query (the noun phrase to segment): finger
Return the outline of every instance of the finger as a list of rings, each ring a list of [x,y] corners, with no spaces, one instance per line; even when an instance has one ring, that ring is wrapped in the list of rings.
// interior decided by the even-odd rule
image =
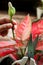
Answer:
[[[12,18],[12,23],[13,25],[17,25],[17,22],[13,19]]]
[[[3,24],[7,23],[11,23],[10,20],[11,19],[6,18],[2,17],[4,18],[0,18],[0,25]]]
[[[3,24],[7,23],[11,23],[15,25],[17,24],[17,23],[13,18],[11,22],[10,19],[5,17],[1,17],[3,18],[0,18],[0,25]]]
[[[11,38],[7,37],[0,36],[0,41],[13,41]]]
[[[0,32],[2,32],[4,30],[12,28],[12,24],[11,23],[7,23],[7,24],[0,25]]]

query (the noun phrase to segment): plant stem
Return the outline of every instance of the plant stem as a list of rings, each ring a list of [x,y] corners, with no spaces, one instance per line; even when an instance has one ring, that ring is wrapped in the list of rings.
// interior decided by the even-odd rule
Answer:
[[[22,58],[24,56],[23,51],[20,47],[21,54]]]
[[[14,34],[14,25],[13,25],[12,29],[13,39],[15,37]],[[11,24],[12,22],[12,16],[10,16]]]
[[[15,37],[14,34],[14,24],[12,28],[13,38]]]

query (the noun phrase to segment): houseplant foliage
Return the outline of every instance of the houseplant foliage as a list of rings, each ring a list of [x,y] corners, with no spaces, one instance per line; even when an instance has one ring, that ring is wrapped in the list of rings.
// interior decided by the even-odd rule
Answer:
[[[17,61],[19,58],[19,60],[25,56],[28,56],[29,59],[32,58],[36,61],[37,65],[39,65],[43,64],[43,19],[42,19],[32,22],[30,16],[28,15],[26,16],[25,16],[23,20],[21,20],[20,24],[17,25],[17,29],[15,29],[16,39],[15,40],[17,44],[16,43],[14,47],[17,48],[17,52],[10,53],[13,55],[13,60],[15,60],[15,57]],[[12,17],[14,13],[15,15],[15,9],[10,2],[8,13],[9,11],[10,20],[12,21]],[[14,37],[14,29],[12,27],[13,33],[12,31],[13,35],[13,39]],[[12,58],[12,56],[10,54],[11,58]],[[27,64],[29,61],[26,63]],[[42,43],[42,47],[41,45]],[[11,23],[12,23],[13,22],[11,22]],[[26,41],[27,41],[27,42],[26,43]],[[4,53],[3,52],[3,54],[4,54]]]
[[[43,57],[43,39],[42,38],[43,38],[43,35],[42,35],[43,34],[43,27],[42,26],[43,26],[43,19],[36,20],[34,22],[32,22],[32,26],[31,26],[31,29],[32,31],[31,32],[32,34],[29,36],[30,38],[27,37],[28,40],[28,42],[27,42],[28,51],[27,51],[27,54],[29,58],[34,58],[38,64],[39,62],[41,63],[42,61],[39,60],[39,55],[40,57]],[[24,24],[26,25],[26,20],[30,21],[30,18],[28,18],[29,16],[24,18],[25,19],[25,23]],[[21,28],[19,28],[21,30],[22,27],[22,24],[21,23],[19,25]],[[25,33],[29,31],[26,31],[24,33]],[[18,33],[18,35],[22,35]],[[24,28],[26,29],[24,25]],[[20,37],[22,39],[22,37]],[[24,22],[23,20],[22,21]],[[24,40],[22,41],[23,42]],[[42,46],[41,46],[42,43]],[[21,26],[20,25],[21,24]],[[40,55],[40,54],[42,54]],[[29,19],[29,20],[28,19]],[[30,23],[30,22],[29,22]],[[23,31],[23,30],[22,30]],[[18,36],[19,37],[19,36]],[[23,37],[24,38],[24,37]],[[23,50],[22,50],[23,51]],[[26,52],[26,51],[25,51]],[[24,55],[23,55],[24,56]],[[38,60],[37,59],[38,59]],[[43,63],[42,64],[43,64]]]

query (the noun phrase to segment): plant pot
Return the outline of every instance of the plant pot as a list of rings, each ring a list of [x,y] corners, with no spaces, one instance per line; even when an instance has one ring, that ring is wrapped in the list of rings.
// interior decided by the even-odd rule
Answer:
[[[37,7],[37,19],[40,19],[42,14],[43,14],[43,8],[41,7]]]

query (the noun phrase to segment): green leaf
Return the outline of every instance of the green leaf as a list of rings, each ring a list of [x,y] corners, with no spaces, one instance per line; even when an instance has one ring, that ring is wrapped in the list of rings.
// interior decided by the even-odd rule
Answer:
[[[34,49],[35,49],[38,42],[38,40],[39,36],[37,36],[35,40],[32,42],[34,47]]]
[[[34,56],[35,51],[35,47],[38,41],[38,36],[33,42],[32,39],[32,33],[30,36],[30,39],[28,43],[28,56],[29,58],[33,58]]]
[[[30,39],[28,43],[28,56],[29,58],[34,56],[34,51],[32,43],[32,33],[30,36]]]

